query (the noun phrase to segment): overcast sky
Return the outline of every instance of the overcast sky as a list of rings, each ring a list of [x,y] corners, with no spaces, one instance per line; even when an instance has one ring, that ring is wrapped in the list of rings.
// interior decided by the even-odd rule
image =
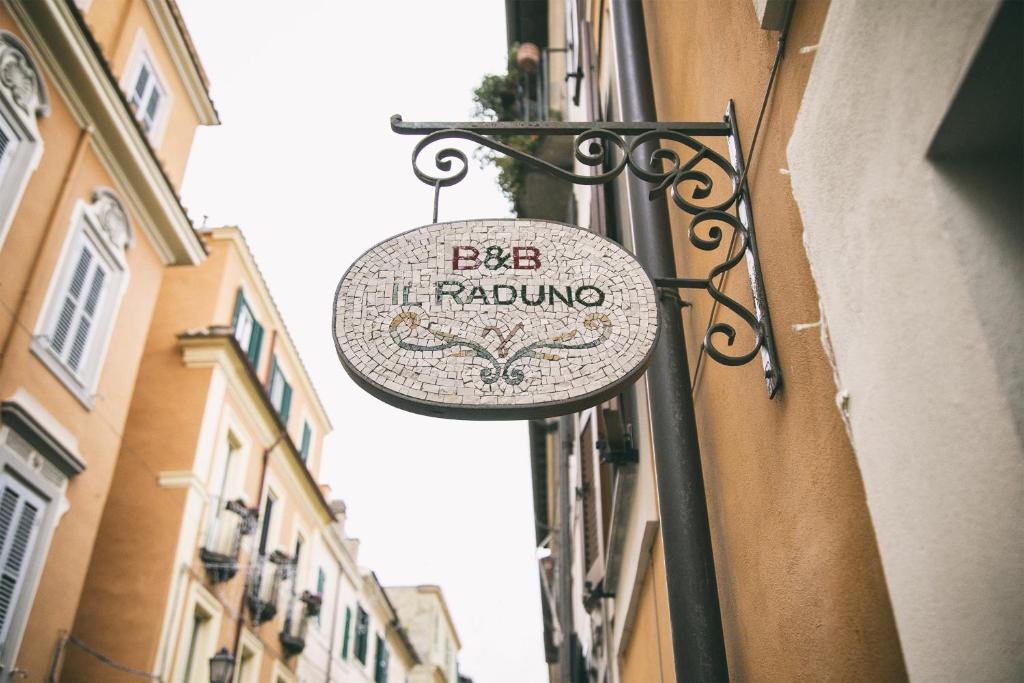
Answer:
[[[416,416],[385,405],[355,387],[335,355],[330,326],[333,293],[347,266],[367,248],[394,234],[431,222],[432,189],[415,179],[408,160],[415,140],[390,133],[389,116],[398,112],[408,120],[466,120],[472,113],[471,90],[484,73],[501,71],[505,61],[504,3],[500,0],[397,2],[178,0],[210,79],[223,125],[199,130],[184,184],[183,200],[196,221],[241,226],[335,428],[326,441],[322,478],[348,505],[350,534],[361,538],[360,563],[374,570],[384,584],[438,583],[444,591],[463,645],[461,666],[478,683],[527,683],[545,680],[526,422],[459,422]],[[490,173],[473,164],[468,179],[441,194],[440,220],[510,215]]]

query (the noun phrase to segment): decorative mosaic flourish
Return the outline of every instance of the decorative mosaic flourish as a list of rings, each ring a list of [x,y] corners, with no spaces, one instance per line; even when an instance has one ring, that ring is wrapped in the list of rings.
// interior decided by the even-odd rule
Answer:
[[[642,267],[622,247],[582,228],[540,220],[495,219],[460,221],[430,225],[398,235],[370,249],[353,264],[340,282],[335,301],[334,330],[338,353],[347,371],[382,399],[410,409],[465,417],[476,408],[517,417],[558,414],[558,406],[596,400],[634,379],[645,366],[657,336],[657,301],[654,287]]]
[[[410,343],[403,338],[403,325],[409,331],[415,330],[420,322],[420,314],[410,311],[404,311],[395,316],[389,327],[391,337],[400,348],[410,351],[441,351],[464,346],[464,350],[452,352],[451,357],[479,357],[488,361],[492,366],[480,369],[481,380],[486,384],[492,384],[500,379],[512,385],[519,385],[525,377],[522,369],[513,367],[514,363],[525,358],[539,358],[549,361],[561,360],[559,355],[538,352],[545,349],[579,350],[597,347],[611,336],[612,325],[607,315],[599,313],[587,314],[582,325],[588,330],[600,330],[599,335],[592,340],[575,344],[565,343],[577,336],[577,330],[571,330],[548,339],[536,341],[515,352],[509,360],[502,363],[481,344],[464,337],[434,329],[428,324],[425,329],[441,342],[433,346]],[[494,331],[499,334],[497,325],[485,328],[486,332]],[[524,326],[520,322],[513,330],[520,330]],[[501,339],[501,349],[507,343],[507,339]],[[499,358],[506,355],[503,351],[499,351]]]

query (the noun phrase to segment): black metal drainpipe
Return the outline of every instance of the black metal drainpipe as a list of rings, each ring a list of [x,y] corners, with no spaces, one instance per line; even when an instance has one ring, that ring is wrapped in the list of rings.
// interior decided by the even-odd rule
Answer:
[[[661,319],[660,339],[647,375],[662,540],[664,550],[669,616],[677,681],[728,681],[728,673],[702,469],[680,307],[678,297],[662,296],[659,303]],[[643,6],[639,0],[611,0],[611,13],[622,121],[656,121]],[[649,200],[650,184],[628,173],[629,201],[636,255],[652,278],[676,278],[673,244],[664,192]],[[636,158],[648,161],[656,143],[639,148]]]

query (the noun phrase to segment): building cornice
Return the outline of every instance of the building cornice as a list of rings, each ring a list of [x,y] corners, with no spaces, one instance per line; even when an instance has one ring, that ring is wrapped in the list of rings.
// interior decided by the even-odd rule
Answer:
[[[205,249],[182,206],[173,186],[134,117],[111,71],[76,9],[59,0],[12,0],[6,5],[31,43],[48,75],[60,91],[80,126],[94,129],[93,147],[118,184],[118,188],[142,219],[140,223],[164,264],[194,265],[205,259]]]
[[[218,113],[209,94],[206,77],[180,14],[180,10],[173,4],[173,0],[146,0],[146,4],[162,38],[170,53],[176,69],[181,77],[190,101],[203,125],[217,125],[221,123]]]
[[[270,441],[279,435],[292,466],[289,470],[297,474],[297,483],[306,487],[317,504],[323,523],[329,523],[335,520],[334,514],[319,485],[302,461],[300,452],[274,408],[269,396],[233,335],[231,328],[209,328],[185,332],[177,336],[185,367],[220,367],[231,386],[241,386],[244,395],[253,400],[245,401],[245,409],[252,405],[252,418],[262,429],[261,438]]]
[[[240,229],[236,226],[225,226],[203,230],[201,234],[207,239],[231,242],[238,251],[249,278],[256,288],[259,296],[266,303],[273,320],[273,327],[280,331],[286,341],[285,347],[290,361],[294,367],[300,370],[300,381],[305,392],[314,399],[311,403],[325,435],[333,429],[331,422],[298,352],[293,340],[266,282]]]

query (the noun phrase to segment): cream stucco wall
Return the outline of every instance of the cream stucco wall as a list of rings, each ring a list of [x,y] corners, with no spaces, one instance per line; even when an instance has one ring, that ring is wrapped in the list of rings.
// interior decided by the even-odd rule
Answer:
[[[1012,386],[1020,386],[1021,361],[1005,354],[1020,344],[1021,261],[994,247],[997,233],[1021,227],[995,224],[963,186],[958,187],[925,155],[999,4],[994,0],[967,2],[834,2],[827,16],[807,90],[788,149],[793,190],[805,228],[805,242],[834,350],[838,396],[860,467],[909,676],[921,680],[1019,680],[1024,673],[1024,534],[1024,447],[1013,416],[1023,408],[1013,399]]]

